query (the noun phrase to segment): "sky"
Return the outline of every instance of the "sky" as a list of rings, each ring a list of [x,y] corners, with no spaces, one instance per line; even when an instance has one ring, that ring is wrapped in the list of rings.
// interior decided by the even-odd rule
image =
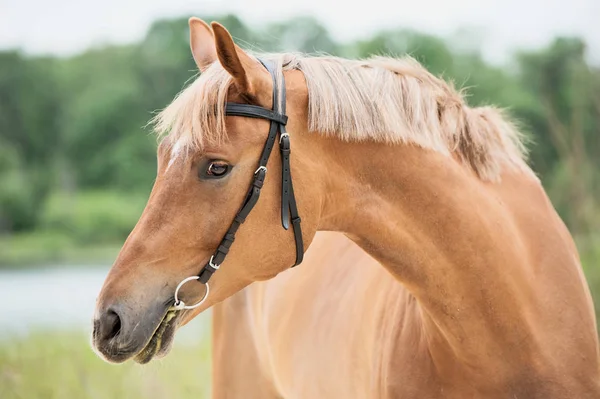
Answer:
[[[298,15],[312,15],[325,24],[335,39],[345,41],[366,37],[383,28],[411,28],[445,37],[452,36],[479,44],[486,58],[491,62],[505,63],[515,49],[530,49],[544,46],[558,35],[576,35],[584,37],[589,45],[591,61],[600,65],[600,0],[417,0],[409,1],[387,0],[201,0],[197,1],[173,0],[0,0],[0,49],[21,47],[26,53],[68,55],[80,52],[89,47],[110,43],[130,43],[141,39],[152,22],[159,18],[228,13],[235,13],[248,25],[257,28],[268,22],[279,21]],[[464,29],[470,33],[456,36],[457,30]]]

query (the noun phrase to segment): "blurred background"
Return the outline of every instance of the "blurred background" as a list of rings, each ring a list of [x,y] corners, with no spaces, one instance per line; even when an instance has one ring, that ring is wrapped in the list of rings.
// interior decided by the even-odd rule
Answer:
[[[203,2],[142,0],[92,2],[67,0],[37,1],[0,0],[0,398],[197,398],[209,394],[209,315],[204,315],[183,329],[170,356],[143,368],[132,364],[109,366],[93,355],[88,343],[94,301],[111,262],[140,215],[152,185],[156,168],[156,140],[146,124],[155,112],[168,104],[196,72],[188,45],[187,17],[194,15],[223,23],[242,46],[256,50],[322,52],[353,58],[382,54],[411,54],[433,71],[468,89],[470,105],[495,104],[508,108],[532,140],[530,162],[577,242],[588,281],[600,311],[600,25],[593,18],[600,15],[600,3],[594,0],[506,0],[502,2],[422,0],[388,7],[386,0],[370,0],[365,7],[328,0]]]

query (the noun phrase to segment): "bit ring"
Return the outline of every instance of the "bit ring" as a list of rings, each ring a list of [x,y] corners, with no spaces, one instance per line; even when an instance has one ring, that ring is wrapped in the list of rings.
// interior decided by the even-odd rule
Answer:
[[[197,280],[200,278],[197,276],[192,276],[187,278],[186,278],[179,283],[175,291],[174,296],[175,302],[173,308],[176,310],[193,309],[198,307],[204,303],[208,296],[210,291],[208,283],[204,283],[206,288],[204,295],[200,301],[193,305],[186,305],[183,301],[178,298],[178,293],[182,286],[186,283],[193,280]]]

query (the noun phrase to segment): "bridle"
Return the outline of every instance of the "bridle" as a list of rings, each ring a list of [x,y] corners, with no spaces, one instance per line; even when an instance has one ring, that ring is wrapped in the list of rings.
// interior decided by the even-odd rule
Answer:
[[[213,255],[198,275],[189,277],[181,281],[177,287],[174,296],[175,302],[173,306],[176,309],[191,309],[199,306],[207,299],[209,292],[208,281],[220,267],[225,259],[235,239],[236,233],[258,201],[267,171],[267,164],[278,135],[282,164],[281,221],[284,229],[288,230],[291,222],[293,228],[296,251],[296,261],[292,267],[301,263],[304,255],[304,248],[301,227],[301,220],[299,216],[293,188],[290,166],[290,140],[285,128],[287,122],[285,81],[282,74],[281,79],[281,88],[278,87],[274,66],[270,63],[259,59],[262,65],[267,69],[271,76],[273,84],[273,109],[271,110],[260,106],[226,102],[225,111],[226,116],[238,116],[270,120],[270,126],[269,133],[266,141],[250,188],[241,207]],[[206,288],[203,298],[197,303],[193,305],[187,305],[178,298],[178,292],[186,282],[196,280],[204,284]]]

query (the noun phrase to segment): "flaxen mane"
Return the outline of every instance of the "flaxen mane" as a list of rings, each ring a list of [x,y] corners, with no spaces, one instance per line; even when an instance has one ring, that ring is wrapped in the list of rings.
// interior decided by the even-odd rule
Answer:
[[[261,56],[279,65],[278,70],[299,70],[303,72],[308,88],[308,126],[311,131],[338,137],[346,141],[374,140],[379,142],[412,144],[446,154],[455,154],[482,179],[495,180],[499,178],[502,166],[525,169],[525,147],[520,133],[501,111],[492,107],[469,108],[461,94],[450,84],[434,76],[411,57],[399,58],[376,57],[366,60],[350,60],[334,57],[314,57],[288,53]],[[155,128],[159,135],[168,135],[172,142],[180,141],[200,149],[206,143],[218,143],[227,138],[225,126],[224,105],[232,78],[216,61],[154,119]]]

